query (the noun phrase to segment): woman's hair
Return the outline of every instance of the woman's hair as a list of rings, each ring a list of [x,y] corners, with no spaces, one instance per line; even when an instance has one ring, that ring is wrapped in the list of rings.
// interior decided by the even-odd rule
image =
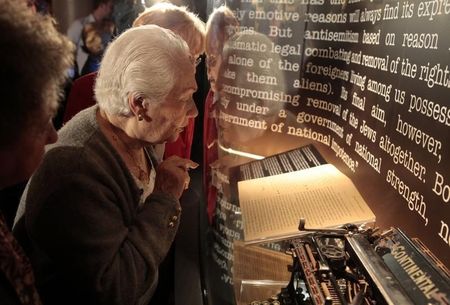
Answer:
[[[128,95],[131,94],[152,101],[160,102],[167,96],[174,87],[176,82],[183,75],[179,75],[180,67],[192,62],[186,42],[169,30],[153,25],[147,25],[127,30],[123,33],[108,46],[102,60],[95,86],[95,96],[100,107],[111,114],[120,115],[129,115]]]
[[[32,12],[22,1],[0,0],[0,84],[0,146],[6,146],[15,142],[22,132],[32,125],[40,112],[52,107],[56,110],[61,92],[61,85],[65,82],[67,71],[73,63],[74,46],[67,38],[56,30],[52,19]]]
[[[133,23],[133,27],[135,27],[143,25],[154,24],[173,31],[184,39],[189,46],[191,54],[198,55],[204,53],[205,37],[205,24],[196,15],[189,11],[183,6],[177,6],[173,4],[161,2],[154,5],[148,8],[137,17]]]
[[[229,38],[235,34],[238,28],[239,24],[237,19],[229,8],[225,6],[220,6],[213,11],[209,17],[206,26],[206,38],[205,49],[207,54],[216,53],[221,54],[225,43]]]

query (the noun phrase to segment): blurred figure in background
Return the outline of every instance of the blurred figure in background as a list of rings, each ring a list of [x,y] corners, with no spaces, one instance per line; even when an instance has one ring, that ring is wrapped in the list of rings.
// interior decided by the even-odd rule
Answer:
[[[41,14],[46,15],[50,14],[50,5],[49,1],[51,0],[21,0],[24,1],[31,10],[35,13],[37,13],[36,12]]]
[[[57,108],[61,85],[65,80],[65,71],[71,66],[73,50],[72,45],[68,39],[57,32],[51,19],[35,13],[27,8],[24,2],[9,0],[0,0],[0,46],[0,84],[0,159],[0,189],[28,179],[42,160],[45,145],[56,142],[57,136],[51,120]],[[14,304],[28,304],[39,305],[41,302],[34,285],[34,277],[29,260],[9,230],[0,212],[0,303],[5,305]]]
[[[115,0],[114,4],[114,8],[113,12],[112,17],[117,28],[117,33],[119,34],[131,27],[134,21],[140,13],[144,11],[145,8],[141,0]]]
[[[74,73],[74,78],[81,74],[81,71],[84,65],[87,60],[89,54],[83,49],[83,43],[82,34],[83,28],[86,24],[94,22],[100,22],[111,17],[113,10],[113,0],[93,0],[94,4],[93,11],[89,15],[79,19],[75,20],[68,29],[67,34],[70,39],[76,46],[76,51]]]
[[[108,43],[112,40],[113,35],[115,31],[115,26],[113,22],[109,20],[104,20],[97,22],[89,23],[84,26],[82,33],[83,46],[83,50],[88,54],[87,60],[81,70],[81,75],[85,75],[89,73],[94,72],[98,70],[103,53],[106,48]]]

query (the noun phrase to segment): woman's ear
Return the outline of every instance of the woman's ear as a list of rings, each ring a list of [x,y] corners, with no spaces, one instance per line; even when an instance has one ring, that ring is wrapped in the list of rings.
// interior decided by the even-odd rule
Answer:
[[[146,100],[142,96],[135,94],[129,94],[128,97],[128,102],[130,110],[137,119],[139,121],[143,121],[145,118],[147,122],[150,118],[147,117],[144,100]]]
[[[128,102],[130,111],[136,116],[144,110],[145,112],[144,102],[144,98],[141,96],[134,94],[129,94],[128,97]]]

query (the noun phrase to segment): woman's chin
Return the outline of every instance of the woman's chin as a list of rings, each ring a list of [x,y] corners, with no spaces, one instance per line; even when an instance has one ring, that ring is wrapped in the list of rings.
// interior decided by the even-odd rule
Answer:
[[[171,143],[177,141],[177,140],[182,132],[183,132],[184,128],[178,128],[173,134],[168,137],[167,138],[165,142],[167,143]]]

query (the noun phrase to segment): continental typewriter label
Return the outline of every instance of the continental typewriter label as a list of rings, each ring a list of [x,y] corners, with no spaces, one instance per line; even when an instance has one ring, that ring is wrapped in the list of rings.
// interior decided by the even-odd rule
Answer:
[[[398,242],[391,247],[391,252],[382,256],[385,262],[396,276],[401,284],[416,304],[448,304],[449,290],[448,283],[432,268],[421,254],[405,240],[401,237],[397,236]]]

